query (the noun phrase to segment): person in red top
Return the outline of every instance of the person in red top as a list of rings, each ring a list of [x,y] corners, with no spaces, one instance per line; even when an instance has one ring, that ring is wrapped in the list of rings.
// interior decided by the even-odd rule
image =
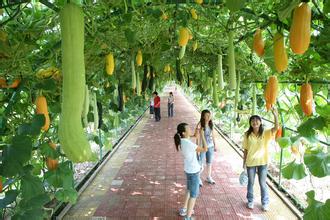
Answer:
[[[160,121],[161,117],[160,112],[160,97],[159,97],[157,92],[155,92],[157,91],[153,92],[154,102],[154,107],[155,119],[156,121]]]

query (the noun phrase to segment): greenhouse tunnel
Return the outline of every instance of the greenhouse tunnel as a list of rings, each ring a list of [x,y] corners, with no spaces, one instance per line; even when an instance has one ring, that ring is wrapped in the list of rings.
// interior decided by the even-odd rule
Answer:
[[[93,0],[0,0],[0,213],[2,219],[36,220],[41,219],[208,219],[212,220],[245,219],[291,219],[330,220],[330,0]],[[211,161],[196,173],[202,182],[188,181],[186,149],[184,143],[189,143],[198,149],[207,150],[206,161]],[[264,173],[259,167],[254,182],[254,201],[248,200],[252,168],[248,163],[253,146],[248,144],[251,138],[263,143]],[[188,206],[184,203],[187,187],[192,198],[197,189],[196,205],[189,209],[193,199],[189,199]],[[260,135],[250,131],[258,119],[264,129]],[[189,147],[194,162],[203,157]],[[205,125],[204,113],[207,108],[212,123]],[[260,188],[258,176],[265,173],[265,185]],[[262,188],[268,186],[269,202],[264,202],[265,194]],[[178,134],[180,142],[177,152],[174,139]],[[186,123],[182,134],[180,123]],[[175,112],[171,116],[171,105]]]

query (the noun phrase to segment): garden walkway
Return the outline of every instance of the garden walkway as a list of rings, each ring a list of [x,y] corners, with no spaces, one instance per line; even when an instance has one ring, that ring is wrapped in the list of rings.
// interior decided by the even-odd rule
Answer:
[[[117,219],[130,219],[134,220],[145,219],[162,219],[167,220],[184,219],[178,216],[177,209],[181,207],[186,185],[185,176],[183,170],[183,163],[180,153],[176,152],[173,141],[173,137],[178,123],[183,122],[189,123],[192,129],[196,124],[200,115],[182,94],[175,92],[175,115],[172,119],[167,117],[167,109],[166,98],[162,98],[162,118],[160,122],[156,122],[146,113],[142,120],[100,171],[96,177],[80,196],[76,204],[69,210],[63,219]],[[194,216],[196,220],[209,219],[213,220],[250,219],[282,219],[289,220],[298,218],[292,212],[272,190],[270,190],[271,203],[270,207],[271,211],[263,212],[261,208],[258,183],[256,178],[255,191],[256,201],[254,210],[250,210],[245,207],[246,197],[246,188],[239,185],[238,177],[241,170],[242,160],[238,155],[228,144],[225,140],[218,136],[217,143],[221,150],[216,153],[213,175],[217,185],[209,185],[205,183],[201,189],[201,193],[196,203]]]

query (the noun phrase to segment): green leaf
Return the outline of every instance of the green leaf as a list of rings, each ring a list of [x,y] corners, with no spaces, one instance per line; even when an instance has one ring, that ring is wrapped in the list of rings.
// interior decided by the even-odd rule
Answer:
[[[41,89],[47,91],[56,91],[57,87],[55,80],[51,78],[47,79],[45,79],[41,82],[36,85],[35,87],[39,89]]]
[[[226,7],[230,9],[230,11],[234,12],[239,10],[244,7],[245,3],[245,0],[226,0]]]
[[[61,189],[55,193],[55,197],[60,201],[65,202],[71,202],[69,203],[75,204],[78,196],[77,191],[73,188],[69,188],[71,189]]]
[[[325,119],[328,120],[330,120],[330,105],[327,105],[323,106],[317,106],[316,108],[316,112]]]
[[[30,174],[26,174],[26,175],[22,177],[21,184],[22,195],[23,199],[29,200],[37,195],[45,193],[45,191],[43,185],[43,184],[39,178]]]
[[[323,10],[325,14],[330,13],[330,1],[328,0],[326,1],[325,1],[324,5]]]
[[[310,118],[306,121],[301,124],[298,128],[297,130],[299,133],[301,135],[305,137],[309,137],[317,135],[316,134],[316,130],[320,130],[321,131],[326,125],[324,118],[320,117],[315,117],[317,118]]]
[[[292,161],[292,162],[283,167],[282,173],[284,178],[289,179],[294,179],[299,180],[307,176],[305,169],[304,164],[298,164],[294,161]]]
[[[310,191],[306,193],[306,194],[308,198],[307,200],[308,202],[308,207],[304,210],[304,214],[303,219],[306,220],[325,220],[329,219],[330,213],[330,199],[327,200],[326,203],[323,203],[319,201],[315,200],[315,193],[314,191]]]
[[[36,196],[30,199],[25,199],[21,200],[19,204],[20,208],[27,210],[29,209],[40,208],[45,204],[50,201],[50,200],[49,196],[45,193],[43,194],[39,194]]]
[[[125,30],[125,36],[127,40],[127,41],[130,45],[134,45],[136,41],[136,36],[135,32],[128,28],[128,29]]]
[[[282,148],[286,148],[290,146],[291,146],[292,142],[291,144],[291,139],[288,137],[280,137],[282,138],[278,138],[277,141],[280,147]]]
[[[320,150],[316,151],[314,151],[306,152],[304,156],[304,162],[307,167],[312,174],[317,177],[324,177],[330,175],[330,155],[329,153],[325,153]]]
[[[6,192],[5,193],[5,198],[1,199],[0,200],[0,208],[6,208],[6,206],[10,204],[16,200],[16,196],[17,197],[19,193],[18,190],[10,190]]]
[[[31,123],[24,123],[20,126],[19,126],[18,130],[18,134],[21,135],[30,135],[35,136],[40,134],[41,128],[44,124],[45,120],[45,118],[43,114],[38,114],[34,116]]]
[[[71,188],[74,186],[73,173],[73,172],[68,161],[67,161],[63,163],[60,163],[57,169],[53,171],[49,171],[45,173],[45,178],[49,184],[50,184],[57,188],[61,187],[66,188]]]
[[[43,143],[43,144],[39,146],[41,153],[43,156],[48,157],[55,159],[59,157],[59,152],[54,149],[51,147],[50,147],[48,143]]]
[[[3,175],[8,177],[16,175],[23,167],[23,164],[29,161],[31,157],[32,147],[31,137],[20,135],[18,135],[13,137],[12,142],[11,144],[6,146],[3,151],[3,162],[2,167]]]

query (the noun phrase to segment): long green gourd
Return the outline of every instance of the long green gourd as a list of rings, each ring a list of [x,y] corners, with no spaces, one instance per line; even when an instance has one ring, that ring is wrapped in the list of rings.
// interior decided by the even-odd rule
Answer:
[[[218,56],[217,68],[218,76],[218,86],[220,90],[223,90],[224,88],[223,71],[222,66],[222,56],[220,53]]]
[[[97,159],[96,155],[92,151],[82,126],[81,117],[84,102],[85,86],[85,75],[84,52],[84,17],[82,8],[74,4],[69,3],[64,6],[60,13],[60,22],[62,42],[61,48],[62,52],[62,66],[63,78],[62,97],[61,112],[59,126],[59,138],[61,147],[68,158],[73,162],[80,162],[89,161]]]
[[[136,84],[136,74],[135,67],[134,58],[132,58],[131,61],[131,68],[132,74],[131,72],[132,76],[132,80],[131,84],[133,91],[135,90],[137,85]]]
[[[235,57],[233,41],[234,36],[232,31],[229,32],[228,51],[228,58],[229,76],[229,88],[233,90],[236,89],[236,72],[235,61]]]
[[[256,86],[254,83],[252,86],[252,115],[255,115],[256,113],[256,106],[257,102],[256,97]]]
[[[84,127],[87,127],[88,123],[88,118],[87,118],[89,110],[89,90],[87,85],[86,84],[85,89],[84,103],[82,115],[83,119],[83,123]]]
[[[98,114],[97,101],[96,92],[93,92],[93,110],[94,126],[94,130],[98,129],[99,123],[99,118]]]
[[[217,79],[217,72],[215,69],[213,72],[213,82],[212,80],[213,86],[212,85],[213,89],[213,105],[217,107],[219,103],[219,99],[217,93],[217,81],[216,83]]]
[[[141,85],[138,71],[136,74],[136,87],[137,95],[140,96],[141,94]]]

